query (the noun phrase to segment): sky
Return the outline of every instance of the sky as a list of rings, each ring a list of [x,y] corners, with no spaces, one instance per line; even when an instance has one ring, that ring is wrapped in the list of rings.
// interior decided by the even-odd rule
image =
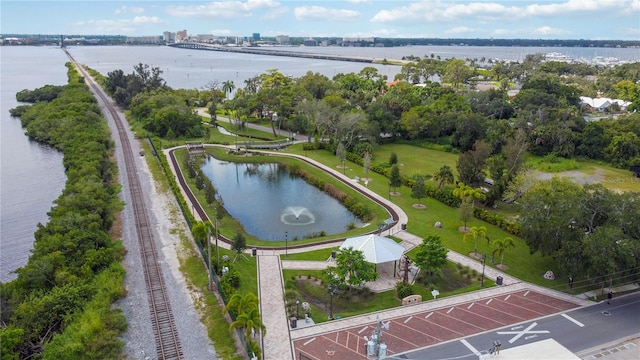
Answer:
[[[292,37],[372,37],[395,38],[458,38],[640,40],[640,0],[416,0],[412,1],[392,0],[330,0],[318,1],[290,0],[286,1],[268,0],[200,1],[185,0],[126,1],[87,0],[77,1],[37,1],[29,0],[11,1],[1,0],[0,5],[0,34],[47,34],[124,35],[129,36],[160,35],[165,31],[173,32],[184,29],[190,34],[211,34],[221,36],[250,36],[255,33],[270,37],[285,35]]]

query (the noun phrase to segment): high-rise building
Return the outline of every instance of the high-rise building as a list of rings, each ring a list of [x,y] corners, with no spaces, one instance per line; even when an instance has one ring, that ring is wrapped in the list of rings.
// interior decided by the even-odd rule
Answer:
[[[277,36],[276,37],[276,44],[279,45],[290,45],[290,39],[288,35],[279,35]]]
[[[164,40],[167,44],[176,42],[176,33],[167,31],[163,32],[163,42]]]
[[[261,33],[253,33],[252,36],[252,40],[255,41],[259,41],[261,39],[260,34]]]
[[[176,37],[175,41],[177,42],[181,42],[187,40],[188,38],[187,29],[179,31],[176,33]]]

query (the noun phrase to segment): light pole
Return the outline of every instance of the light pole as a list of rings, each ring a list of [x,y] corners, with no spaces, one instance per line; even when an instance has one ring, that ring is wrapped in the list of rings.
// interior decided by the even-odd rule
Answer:
[[[482,265],[481,288],[482,287],[484,287],[484,280],[485,264],[486,256],[484,253],[481,259]]]
[[[285,256],[288,257],[288,231],[285,231]]]
[[[216,270],[219,271],[220,267],[220,260],[219,249],[218,240],[219,234],[218,236],[217,216],[217,212],[215,208],[214,209],[214,214],[215,230],[215,234],[216,254],[216,261],[217,265]]]
[[[299,318],[299,308],[300,300],[298,299],[296,299],[296,318]]]
[[[333,315],[332,300],[333,296],[337,294],[338,292],[338,286],[330,283],[327,288],[330,296],[330,314],[329,319],[332,320],[334,319]]]

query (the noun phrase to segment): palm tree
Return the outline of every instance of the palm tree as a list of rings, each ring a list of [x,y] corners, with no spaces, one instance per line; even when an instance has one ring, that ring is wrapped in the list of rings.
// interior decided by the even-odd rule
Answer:
[[[461,182],[457,185],[457,188],[453,190],[453,195],[459,198],[464,201],[472,201],[475,205],[475,200],[483,200],[487,197],[481,192],[483,191],[479,188],[474,188]]]
[[[223,310],[224,313],[231,311],[238,315],[242,313],[246,313],[252,310],[258,308],[258,299],[256,295],[252,293],[247,293],[243,296],[236,292],[232,295],[227,304]]]
[[[222,83],[222,89],[225,93],[226,94],[231,94],[235,88],[235,85],[233,81],[231,80],[227,80]]]
[[[438,186],[440,189],[443,185],[448,184],[453,184],[454,180],[454,175],[451,168],[447,165],[443,165],[435,175],[434,173],[434,179],[438,182]]]
[[[247,340],[251,337],[252,329],[254,332],[262,330],[262,336],[266,335],[266,328],[262,322],[260,314],[258,309],[255,308],[247,312],[242,313],[237,316],[235,321],[230,324],[229,331],[232,332],[235,328],[240,328],[245,330],[245,336]]]
[[[477,247],[478,239],[486,239],[487,237],[486,232],[487,230],[485,226],[480,226],[476,227],[472,227],[470,233],[465,234],[463,240],[467,238],[469,236],[473,237],[474,241],[474,254],[477,254]]]
[[[500,265],[499,266],[500,268],[504,267],[503,260],[504,262],[504,254],[507,250],[515,248],[515,244],[513,239],[510,237],[506,237],[503,239],[497,239],[493,241],[494,251],[493,249],[493,254],[501,257]]]

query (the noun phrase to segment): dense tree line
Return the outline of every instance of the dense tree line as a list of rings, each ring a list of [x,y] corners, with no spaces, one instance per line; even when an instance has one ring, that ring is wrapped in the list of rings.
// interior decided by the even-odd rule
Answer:
[[[23,359],[32,358],[55,359],[101,359],[118,357],[124,344],[117,338],[127,325],[120,310],[112,307],[113,302],[124,295],[123,282],[124,270],[120,264],[124,251],[120,242],[112,240],[108,233],[122,204],[117,196],[120,188],[115,182],[116,167],[110,160],[113,148],[109,130],[99,108],[88,87],[70,63],[67,63],[69,84],[62,87],[54,99],[37,102],[24,110],[20,119],[29,137],[52,146],[63,152],[67,180],[65,188],[50,211],[47,225],[39,225],[35,235],[34,247],[27,264],[16,270],[17,279],[0,285],[2,325],[0,329],[1,359]],[[50,90],[45,88],[20,93],[23,98],[34,98]]]
[[[532,253],[536,252],[553,257],[564,275],[578,277],[599,278],[606,277],[605,281],[623,279],[628,275],[637,274],[640,263],[640,223],[638,219],[640,212],[640,193],[633,192],[619,193],[608,190],[601,185],[580,185],[565,179],[554,179],[536,183],[520,200],[520,220],[522,234]]]
[[[127,75],[121,70],[110,71],[104,82],[103,87],[119,105],[131,111],[132,120],[141,123],[143,128],[153,134],[166,138],[172,139],[180,137],[197,137],[202,136],[203,130],[200,118],[192,108],[197,105],[206,104],[211,97],[220,96],[220,90],[212,89],[208,91],[186,90],[174,90],[167,86],[161,76],[162,72],[157,66],[150,69],[148,65],[140,63],[134,67],[134,71]]]

